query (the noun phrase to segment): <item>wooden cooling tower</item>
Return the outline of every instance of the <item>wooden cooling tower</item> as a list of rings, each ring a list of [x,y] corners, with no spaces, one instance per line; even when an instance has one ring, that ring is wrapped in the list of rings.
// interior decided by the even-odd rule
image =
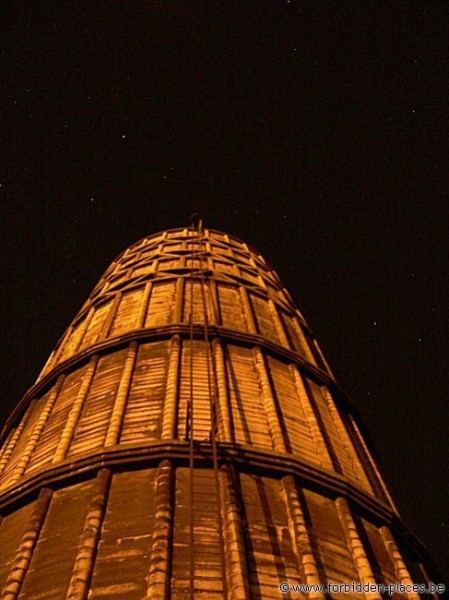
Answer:
[[[401,521],[358,426],[354,408],[338,386],[310,330],[280,280],[260,254],[232,236],[199,228],[172,230],[153,235],[131,246],[112,263],[55,348],[40,376],[5,424],[0,457],[0,588],[3,600],[88,600],[306,598],[298,593],[281,594],[279,584],[342,582],[425,582],[438,577],[424,548]],[[328,594],[335,598],[363,598],[363,593]],[[323,593],[315,592],[306,597],[325,598]],[[395,597],[419,598],[415,593]]]

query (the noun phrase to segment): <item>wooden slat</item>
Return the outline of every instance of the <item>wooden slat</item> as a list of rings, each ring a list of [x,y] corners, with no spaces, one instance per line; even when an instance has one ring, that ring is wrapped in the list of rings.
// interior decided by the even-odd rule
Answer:
[[[66,423],[65,423],[54,454],[52,458],[52,463],[56,463],[66,458],[68,452],[75,433],[76,428],[82,412],[84,404],[97,368],[99,358],[96,354],[91,359],[87,367],[75,398],[69,412]]]
[[[285,331],[284,326],[280,318],[277,306],[274,301],[270,298],[268,301],[268,308],[270,312],[276,329],[277,335],[279,342],[284,346],[289,347],[288,339]]]
[[[182,318],[184,302],[185,280],[183,277],[179,277],[176,282],[176,299],[175,303],[173,319],[174,323],[182,323]]]
[[[355,440],[359,442],[360,453],[365,459],[364,463],[365,467],[370,466],[372,471],[372,481],[378,485],[373,487],[379,488],[379,495],[383,501],[385,498],[397,515],[398,511],[378,469],[377,465],[368,448],[352,415],[348,415],[347,419],[349,430],[352,431],[355,436]]]
[[[220,441],[235,442],[231,413],[231,408],[229,398],[226,376],[226,369],[223,349],[218,338],[213,339],[213,346],[212,350],[214,355],[216,383],[218,398],[218,409],[217,413],[218,421],[218,437]]]
[[[10,485],[11,483],[12,476],[20,461],[27,444],[29,438],[39,418],[41,409],[45,406],[46,398],[45,396],[34,401],[30,406],[23,430],[12,451],[8,460],[5,465],[0,482],[0,490],[2,490]]]
[[[334,502],[330,499],[308,490],[304,490],[308,513],[311,521],[309,528],[309,534],[317,552],[317,558],[321,564],[327,581],[339,583],[357,581],[359,580],[352,556],[348,547],[342,526],[340,522]],[[355,592],[349,592],[335,597],[359,599],[360,595]]]
[[[33,454],[26,470],[26,475],[30,475],[43,468],[52,461],[54,455],[66,423],[69,413],[76,398],[86,370],[86,365],[80,369],[71,373],[66,377],[62,388],[58,396],[41,436],[40,441]]]
[[[126,355],[127,349],[100,357],[94,377],[86,398],[83,404],[81,413],[77,422],[72,441],[67,455],[70,457],[102,447],[104,443],[109,424],[110,417],[114,403]]]
[[[238,274],[237,273],[235,265],[232,261],[216,260],[213,261],[213,266],[217,271],[226,273],[234,275]]]
[[[35,501],[27,504],[3,518],[0,527],[0,546],[2,559],[0,562],[0,590],[3,590],[6,580],[18,551],[24,532],[30,522],[31,516],[34,511],[36,505]]]
[[[286,506],[282,496],[280,481],[256,475],[250,475],[241,473],[240,477],[241,493],[244,505],[249,553],[248,570],[251,594],[254,599],[279,598],[279,584],[287,581],[292,584],[297,584],[301,582],[299,569],[293,541],[291,537]]]
[[[194,548],[190,547],[190,497],[189,472],[187,468],[178,468],[176,471],[175,510],[173,536],[173,552],[171,598],[188,598],[190,553],[194,551],[194,599],[203,598],[209,600],[223,600],[223,588],[221,564],[221,557],[219,549],[220,540],[216,506],[218,498],[213,471],[208,469],[194,469],[194,498],[193,509],[194,537]]]
[[[356,480],[361,487],[372,494],[373,490],[362,464],[360,461],[353,444],[350,438],[333,399],[327,388],[323,387],[321,389],[328,405],[329,410],[338,432],[343,446],[350,461],[353,469],[347,473],[349,477],[352,477],[351,473],[354,471],[356,476]]]
[[[173,527],[174,508],[173,486],[175,471],[171,462],[167,460],[161,463],[158,470],[156,482],[156,493],[154,513],[154,527],[151,542],[148,576],[148,584],[145,597],[149,600],[153,598],[165,599],[170,597],[170,581],[172,550],[171,542]]]
[[[165,396],[162,401],[164,405],[163,407],[162,426],[161,437],[164,439],[172,439],[176,437],[177,424],[178,420],[178,383],[180,367],[181,343],[180,337],[177,335],[172,338],[170,343],[169,356],[167,370],[167,376],[165,392]],[[163,363],[166,364],[166,358]]]
[[[145,262],[147,263],[143,263],[135,268],[134,268],[132,277],[135,277],[143,275],[149,275],[149,274],[154,272],[154,267],[152,261],[151,263]]]
[[[176,283],[174,281],[160,283],[158,282],[154,283],[149,304],[149,310],[144,327],[161,327],[170,323],[173,321],[173,311],[175,303],[175,297]]]
[[[142,292],[140,304],[137,317],[136,328],[140,329],[144,328],[145,324],[146,317],[148,310],[149,302],[151,294],[152,286],[152,282],[147,282],[144,287]]]
[[[111,478],[111,471],[105,469],[101,469],[98,474],[93,485],[92,496],[88,507],[76,557],[74,561],[74,565],[72,575],[66,597],[66,600],[83,600],[87,598],[96,554],[105,513],[107,500]]]
[[[315,360],[307,342],[301,326],[296,317],[290,315],[283,311],[279,312],[292,348],[302,356],[309,362],[315,365]]]
[[[276,343],[280,343],[280,340],[267,299],[262,298],[255,294],[250,294],[251,301],[253,308],[259,333],[264,337]]]
[[[52,496],[52,490],[43,487],[40,492],[37,500],[34,504],[33,509],[21,540],[20,545],[11,566],[2,594],[3,600],[17,600],[17,598],[24,596],[22,589],[29,571],[33,573],[33,564],[35,557],[38,552],[37,545]],[[32,595],[30,600],[34,600]]]
[[[122,290],[120,291],[113,297],[110,309],[104,322],[101,329],[100,333],[98,337],[98,341],[102,341],[109,337],[112,325],[113,320],[114,320],[123,296]]]
[[[6,436],[3,441],[3,443],[0,450],[0,463],[13,437],[16,432],[16,428],[11,428],[8,432]]]
[[[248,325],[245,314],[242,297],[241,297],[238,286],[227,285],[219,282],[217,286],[218,292],[219,306],[219,310],[221,317],[221,323],[223,327],[234,329],[245,332],[248,332]]]
[[[168,260],[164,258],[159,261],[158,270],[159,272],[176,268],[179,268],[180,264],[180,258],[178,257],[179,258],[168,259]]]
[[[259,446],[266,448],[273,449],[273,444],[269,432],[267,419],[261,396],[261,390],[259,384],[253,352],[249,349],[233,345],[228,345],[225,352],[226,360],[228,385],[235,439],[237,443]]]
[[[190,323],[190,317],[192,314],[193,323],[198,324],[202,324],[205,322],[204,301],[205,299],[206,307],[207,320],[209,324],[213,324],[212,317],[212,313],[210,291],[209,283],[204,283],[204,299],[203,301],[202,286],[200,280],[194,281],[186,280],[185,283],[184,298],[183,321],[186,323]],[[193,306],[191,306],[192,294],[192,282],[193,284]]]
[[[51,413],[65,378],[65,375],[61,375],[53,388],[44,396],[45,400],[45,404],[43,404],[42,409],[36,422],[30,434],[19,461],[11,477],[9,484],[13,485],[18,482],[23,475],[40,440],[44,428]]]
[[[390,530],[387,526],[380,527],[380,532],[386,547],[394,566],[397,581],[404,585],[409,585],[413,584],[411,577],[406,565],[403,557]],[[407,592],[406,597],[410,600],[419,600],[420,598],[419,594],[414,592]]]
[[[329,449],[331,453],[333,452],[340,467],[344,475],[361,485],[353,460],[353,457],[346,447],[340,431],[337,426],[329,409],[325,396],[325,388],[321,389],[316,383],[311,380],[307,380],[307,385],[311,392],[322,421],[328,439]]]
[[[242,504],[235,480],[236,476],[230,465],[220,467],[219,480],[221,499],[221,504],[223,508],[223,529],[226,564],[227,587],[230,600],[237,600],[241,598],[251,598],[248,579],[244,521],[242,517]]]
[[[112,306],[112,300],[103,304],[96,308],[94,315],[85,334],[83,338],[80,346],[80,350],[84,349],[94,344],[98,340],[107,317],[108,313]]]
[[[198,440],[205,440],[209,439],[211,423],[210,412],[210,398],[208,382],[207,360],[206,349],[204,342],[193,340],[193,395],[194,399],[193,412],[193,426],[194,438]],[[190,340],[185,340],[182,345],[181,368],[179,395],[178,422],[178,437],[184,438],[186,431],[186,422],[187,408],[190,396],[190,389],[191,355],[192,349]]]
[[[248,292],[245,286],[240,286],[239,290],[240,290],[241,297],[243,302],[243,307],[245,318],[245,320],[248,324],[248,329],[249,333],[253,334],[257,334],[257,328],[252,306],[250,301]]]
[[[306,378],[301,375],[295,365],[290,366],[298,396],[310,429],[310,432],[313,438],[317,454],[320,462],[323,467],[330,470],[334,470],[334,466],[328,445],[321,426],[321,419],[318,419],[319,413],[311,394],[310,390],[306,386]]]
[[[124,361],[123,368],[120,379],[112,410],[109,424],[104,444],[105,447],[114,446],[119,442],[120,435],[122,428],[128,396],[137,355],[137,342],[132,342],[128,349],[126,358]]]
[[[278,404],[274,396],[269,377],[268,378],[267,367],[263,353],[260,348],[256,347],[254,351],[256,370],[261,391],[261,397],[265,414],[267,418],[268,427],[271,438],[273,442],[273,447],[276,452],[286,452],[285,437],[285,428],[281,422],[281,415]]]
[[[155,481],[156,469],[146,469],[114,474],[111,483],[106,512],[104,517],[101,538],[98,548],[90,587],[89,600],[134,600],[144,598],[147,585],[146,581],[154,520],[155,494]]]
[[[159,439],[161,438],[162,417],[168,361],[168,352],[169,346],[167,341],[142,344],[139,348],[133,376],[130,387],[120,440],[120,443],[136,443]]]
[[[294,478],[290,474],[282,478],[282,486],[284,491],[288,517],[288,524],[295,554],[302,578],[304,583],[310,585],[319,585],[322,583],[317,562],[311,542],[308,530],[308,524],[304,514],[303,501],[299,494]],[[309,600],[324,600],[325,596],[322,592],[315,591],[308,594]]]
[[[5,469],[14,450],[21,437],[23,431],[26,425],[28,417],[29,417],[33,409],[33,403],[31,403],[21,420],[17,427],[12,432],[10,437],[8,437],[4,444],[2,451],[2,456],[0,460],[0,476]]]
[[[267,360],[273,386],[280,409],[282,417],[282,422],[285,432],[286,443],[288,451],[313,464],[321,464],[316,442],[311,430],[310,415],[310,409],[306,415],[304,407],[305,400],[303,394],[300,395],[299,391],[296,386],[294,376],[289,365],[269,356]]]
[[[19,598],[23,600],[61,600],[65,598],[69,584],[75,559],[78,551],[78,546],[83,529],[85,517],[88,505],[91,499],[93,486],[91,482],[84,482],[57,490],[53,494],[49,508],[37,543],[32,556],[27,574],[25,578]]]
[[[64,342],[57,357],[55,357],[55,364],[70,357],[76,353],[82,342],[84,336],[95,314],[95,308],[92,307],[83,320],[79,321],[76,326],[72,329],[69,337]]]
[[[367,549],[370,555],[370,561],[374,574],[377,578],[377,580],[390,584],[396,583],[397,579],[393,563],[389,554],[387,548],[379,530],[375,525],[364,519],[361,519],[361,523],[365,532]]]
[[[68,339],[71,328],[69,328],[66,332],[65,336],[61,341],[58,347],[53,350],[50,355],[40,373],[36,381],[37,382],[41,380],[46,374],[50,372],[50,371],[56,363],[56,359],[59,354],[63,344],[65,343],[66,339]]]
[[[374,576],[361,539],[347,502],[345,498],[339,496],[335,502],[337,511],[346,539],[349,548],[353,558],[354,563],[358,573],[359,580],[365,584],[376,584],[376,580]],[[365,593],[366,598],[373,600],[382,600],[382,596],[377,592]]]

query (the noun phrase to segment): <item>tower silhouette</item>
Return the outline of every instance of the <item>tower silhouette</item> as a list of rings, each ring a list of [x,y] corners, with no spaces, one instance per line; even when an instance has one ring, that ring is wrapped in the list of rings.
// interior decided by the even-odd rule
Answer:
[[[330,582],[427,583],[440,578],[424,547],[401,521],[361,431],[356,411],[334,378],[313,335],[274,271],[258,252],[230,235],[202,227],[170,230],[147,237],[128,248],[109,267],[53,351],[37,381],[10,416],[3,430],[0,459],[0,598],[11,600],[66,599],[137,600],[152,598],[250,599],[282,597],[279,584],[317,584]],[[359,592],[302,595],[292,591],[285,598],[362,598]],[[411,592],[395,596],[412,599],[421,597]],[[381,598],[375,591],[365,597]]]

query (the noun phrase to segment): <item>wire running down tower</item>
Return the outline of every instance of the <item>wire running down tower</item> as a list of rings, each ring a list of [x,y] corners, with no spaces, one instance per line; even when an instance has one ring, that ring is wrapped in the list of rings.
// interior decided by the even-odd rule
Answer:
[[[426,551],[400,519],[360,429],[356,411],[335,380],[310,329],[272,268],[258,252],[234,237],[203,227],[200,220],[195,226],[158,233],[133,244],[111,264],[55,348],[35,385],[28,391],[4,426],[0,457],[0,586],[2,600],[66,599],[70,600],[215,599],[281,598],[280,584],[343,582],[424,582],[441,580]],[[309,598],[341,597],[316,591]],[[359,593],[345,593],[344,598],[361,598]],[[411,592],[403,598],[418,599]]]

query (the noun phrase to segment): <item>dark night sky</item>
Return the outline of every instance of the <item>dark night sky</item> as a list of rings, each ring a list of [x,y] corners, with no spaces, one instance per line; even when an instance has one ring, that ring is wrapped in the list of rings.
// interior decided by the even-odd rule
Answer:
[[[207,226],[233,233],[255,247],[273,264],[314,331],[340,382],[357,404],[376,445],[383,473],[404,519],[425,544],[449,580],[449,462],[447,294],[448,204],[447,199],[449,8],[446,2],[341,2],[278,0],[267,1],[23,2],[2,2],[2,81],[1,268],[2,384],[1,415],[3,420],[37,376],[50,351],[110,261],[130,243],[157,230],[188,225],[191,212],[200,211]]]

